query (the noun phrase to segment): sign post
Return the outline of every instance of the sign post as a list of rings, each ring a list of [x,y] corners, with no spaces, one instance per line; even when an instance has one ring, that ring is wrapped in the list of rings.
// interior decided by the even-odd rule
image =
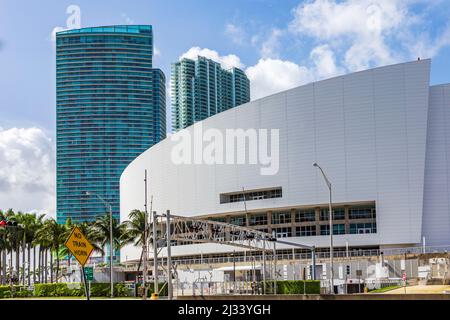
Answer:
[[[361,283],[362,271],[361,269],[357,269],[356,272],[356,274],[358,278],[358,293],[361,293]]]
[[[402,280],[404,281],[404,293],[406,294],[407,279],[406,272],[407,271],[405,271],[402,276]]]
[[[86,268],[90,271],[84,269],[84,267],[90,256],[93,250],[93,246],[86,238],[79,229],[79,228],[75,226],[66,241],[65,245],[76,259],[79,263],[81,267],[82,276],[85,288],[86,297],[89,301],[89,294],[87,285],[86,274],[87,271],[89,272],[89,277],[92,278],[93,276],[93,268]]]
[[[87,281],[92,281],[94,280],[93,273],[93,267],[85,267],[84,270],[85,270],[86,278]]]

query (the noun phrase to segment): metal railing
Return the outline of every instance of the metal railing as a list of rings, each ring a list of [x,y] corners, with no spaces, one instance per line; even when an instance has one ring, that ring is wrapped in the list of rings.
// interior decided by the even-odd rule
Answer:
[[[214,281],[197,281],[193,283],[189,282],[180,282],[174,281],[174,293],[176,296],[191,295],[195,296],[212,295],[231,295],[235,294],[240,295],[256,295],[263,294],[263,286],[261,282],[241,281],[235,281],[237,282],[229,281],[222,282]]]
[[[450,245],[445,246],[415,247],[381,249],[361,249],[345,251],[345,250],[333,252],[333,257],[340,258],[371,257],[380,256],[381,253],[385,256],[394,255],[415,254],[432,253],[445,253],[450,252]],[[264,256],[260,255],[251,255],[246,256],[238,256],[232,257],[230,256],[194,258],[180,258],[172,257],[172,262],[177,265],[188,265],[211,264],[220,264],[238,262],[251,262],[253,261],[262,262]],[[309,252],[292,254],[284,253],[277,254],[277,260],[290,260],[294,261],[303,260],[306,262],[312,259],[311,253]],[[316,259],[325,259],[329,258],[329,252],[320,252],[316,252]],[[125,265],[121,266],[123,270],[130,270],[135,269],[135,265]],[[162,262],[166,261],[163,257]]]

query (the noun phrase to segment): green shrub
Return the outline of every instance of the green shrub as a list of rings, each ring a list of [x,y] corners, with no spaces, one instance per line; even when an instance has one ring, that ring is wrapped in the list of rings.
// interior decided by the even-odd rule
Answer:
[[[33,295],[33,291],[29,290],[27,286],[22,286],[14,285],[13,287],[9,286],[0,286],[0,299],[3,298],[24,297],[29,297]]]
[[[68,296],[76,297],[85,296],[85,289],[83,283],[43,283],[43,284],[34,284],[34,292],[26,286],[14,286],[12,292],[10,286],[0,286],[0,299],[5,298],[20,297],[22,298],[35,296],[36,297],[70,297]],[[91,283],[91,297],[110,297],[110,283]],[[115,297],[124,297],[134,295],[123,283],[114,283],[114,293]]]
[[[91,287],[90,296],[93,297],[109,297],[110,295],[110,283],[91,283]],[[122,283],[115,283],[114,286],[114,296],[117,297],[124,297],[134,294]],[[83,290],[83,294],[84,296],[84,292]],[[84,291],[84,286],[83,289]]]
[[[304,288],[307,294],[320,294],[320,281],[316,280],[285,280],[281,281],[277,281],[277,294],[304,294]],[[273,287],[274,281],[270,280],[271,281],[266,281],[266,294],[273,294]]]
[[[134,294],[130,291],[130,289],[125,286],[126,285],[122,283],[118,283],[114,285],[115,296],[118,297],[126,297],[132,295]]]
[[[39,297],[53,297],[74,296],[80,296],[84,295],[84,288],[82,284],[78,283],[49,283],[45,284],[36,284],[34,291],[34,296]]]
[[[10,298],[12,297],[11,292],[11,287],[9,286],[0,286],[0,298]]]

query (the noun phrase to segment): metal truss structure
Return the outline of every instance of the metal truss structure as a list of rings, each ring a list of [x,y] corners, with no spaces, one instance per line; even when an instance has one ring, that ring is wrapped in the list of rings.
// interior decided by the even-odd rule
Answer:
[[[170,215],[171,226],[170,239],[189,242],[202,243],[215,243],[234,246],[259,251],[263,250],[272,252],[275,245],[275,240],[271,234],[253,229],[226,223],[215,221]]]
[[[315,270],[315,248],[295,243],[285,241],[277,240],[275,236],[268,233],[249,228],[217,221],[187,217],[172,215],[169,210],[164,214],[158,214],[153,212],[152,224],[153,260],[154,290],[158,293],[158,255],[161,249],[165,248],[167,256],[166,264],[167,279],[172,279],[174,274],[176,274],[176,268],[171,261],[171,245],[173,240],[191,243],[214,243],[238,247],[251,250],[261,251],[263,255],[262,272],[263,282],[264,288],[263,292],[266,292],[266,275],[270,276],[273,280],[274,292],[276,292],[277,273],[276,244],[277,242],[297,247],[306,248],[311,250],[313,254],[313,270]],[[172,299],[173,296],[172,281],[168,281],[168,298]],[[267,275],[266,262],[266,254],[269,261],[268,265],[271,269]],[[165,223],[165,227],[159,233],[157,229],[162,228]],[[166,218],[159,221],[158,217],[162,217]],[[159,245],[161,240],[166,243]]]

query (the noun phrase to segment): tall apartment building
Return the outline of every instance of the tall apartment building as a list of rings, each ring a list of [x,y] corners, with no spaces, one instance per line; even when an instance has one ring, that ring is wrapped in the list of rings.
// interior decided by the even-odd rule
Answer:
[[[56,36],[57,152],[57,222],[64,223],[68,217],[76,222],[93,220],[108,211],[105,205],[98,197],[111,204],[113,216],[119,219],[119,184],[120,176],[125,167],[141,153],[166,137],[165,76],[161,70],[152,68],[153,48],[153,34],[151,25],[135,25],[121,26],[112,26],[85,28],[59,32]]]
[[[223,111],[250,101],[250,84],[249,80],[243,71],[237,68],[233,68],[230,70],[223,69],[220,64],[210,59],[199,56],[197,60],[193,60],[185,58],[176,63],[172,64],[171,77],[172,127],[175,132]]]

